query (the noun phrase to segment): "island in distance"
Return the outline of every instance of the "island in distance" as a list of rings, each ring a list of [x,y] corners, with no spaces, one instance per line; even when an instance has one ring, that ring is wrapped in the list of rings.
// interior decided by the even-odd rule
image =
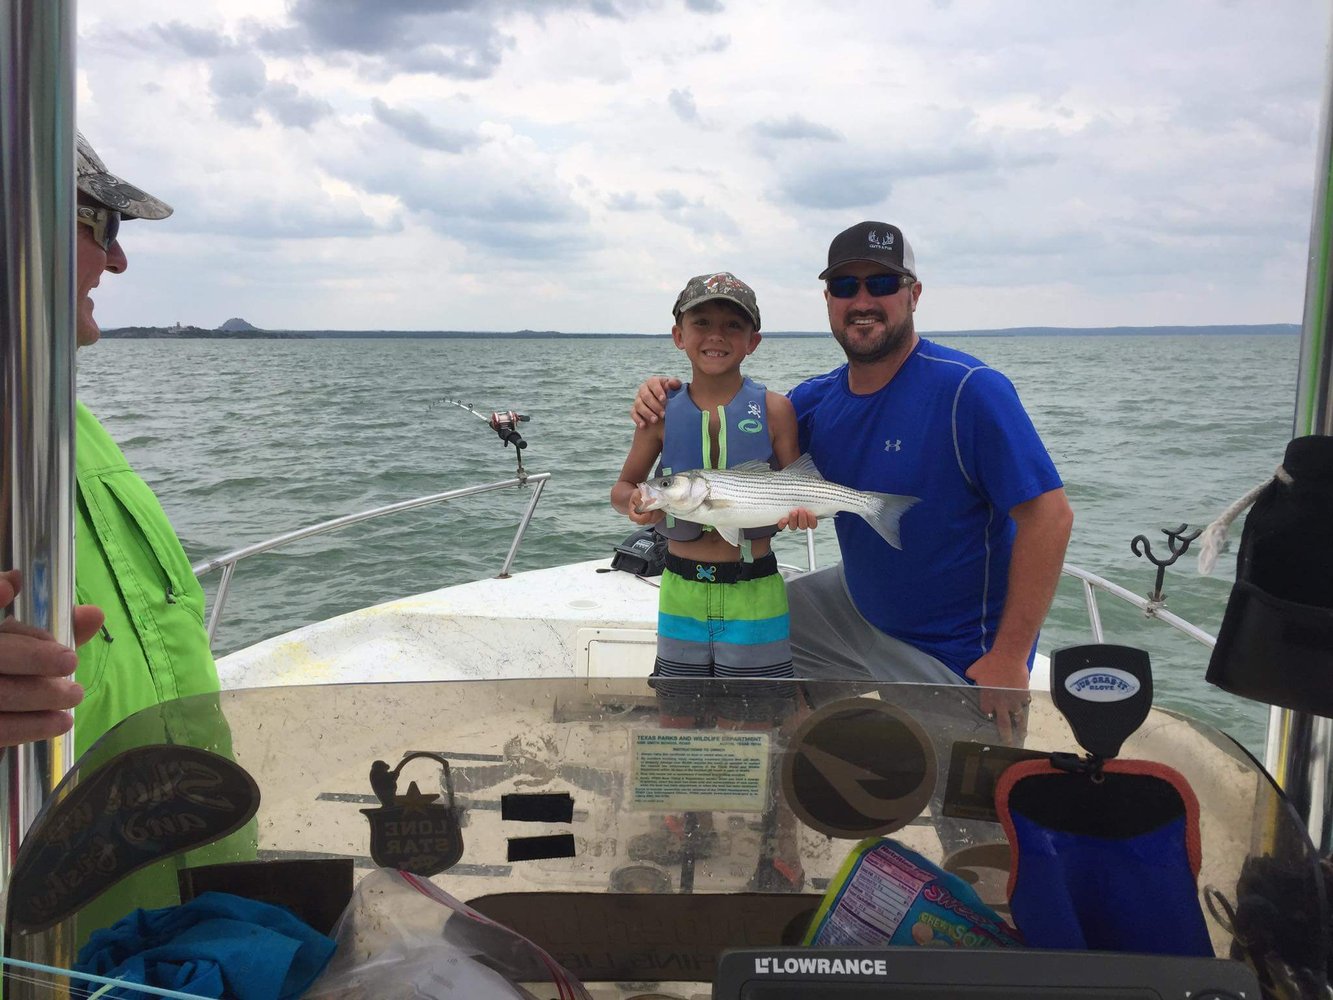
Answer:
[[[210,338],[214,339],[231,338],[307,339],[311,334],[301,331],[268,331],[255,327],[243,318],[232,317],[215,329],[209,329],[177,323],[169,327],[146,327],[136,326],[101,330],[101,336],[105,338],[166,338],[183,339]]]

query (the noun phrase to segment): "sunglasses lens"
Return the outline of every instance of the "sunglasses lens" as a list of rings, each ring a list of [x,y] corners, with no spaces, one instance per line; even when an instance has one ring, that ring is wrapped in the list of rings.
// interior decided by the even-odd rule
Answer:
[[[854,276],[842,276],[829,279],[827,285],[830,295],[836,298],[845,299],[853,298],[857,293],[863,281],[869,296],[882,297],[895,294],[901,286],[902,278],[896,274],[878,274],[861,279]]]
[[[112,243],[117,239],[121,218],[120,213],[115,211],[107,211],[103,231],[102,245],[105,249],[109,249]]]
[[[868,293],[876,298],[895,294],[900,288],[900,277],[895,274],[880,274],[867,277],[865,283]]]
[[[827,286],[830,295],[835,298],[844,299],[854,298],[860,286],[860,279],[853,276],[841,276],[828,279]]]

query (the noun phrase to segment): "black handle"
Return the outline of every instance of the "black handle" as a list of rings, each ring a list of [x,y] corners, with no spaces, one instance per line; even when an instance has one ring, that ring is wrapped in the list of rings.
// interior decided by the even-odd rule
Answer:
[[[517,431],[511,427],[503,424],[495,428],[498,435],[505,444],[513,443],[517,449],[526,449],[527,443]]]

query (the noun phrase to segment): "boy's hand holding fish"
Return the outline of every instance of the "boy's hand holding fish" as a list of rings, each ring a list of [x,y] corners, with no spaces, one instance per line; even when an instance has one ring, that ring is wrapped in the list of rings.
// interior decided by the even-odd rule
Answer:
[[[661,508],[643,509],[648,500],[643,491],[643,483],[630,495],[628,508],[626,515],[633,523],[646,526],[655,524],[663,520],[666,515]]]

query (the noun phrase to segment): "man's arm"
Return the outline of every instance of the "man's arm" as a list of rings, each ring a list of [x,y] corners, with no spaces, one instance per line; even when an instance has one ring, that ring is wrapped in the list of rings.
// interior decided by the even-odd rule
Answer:
[[[1007,596],[993,648],[969,667],[965,675],[982,687],[1024,689],[1030,684],[1026,660],[1054,597],[1073,524],[1073,513],[1062,487],[1044,493],[1011,509],[1010,514],[1017,526],[1010,563]],[[995,714],[1000,734],[1007,739],[1010,735],[1012,716],[1020,713],[1027,699],[1026,693],[981,691],[981,711]]]
[[[11,617],[0,623],[0,748],[55,737],[69,730],[73,723],[69,711],[83,700],[83,688],[69,677],[77,667],[77,653],[53,639],[48,632],[19,622]],[[90,606],[77,606],[72,610],[76,646],[93,637],[105,618],[99,608]],[[21,588],[21,574],[12,570],[0,573],[0,607],[8,607]]]

